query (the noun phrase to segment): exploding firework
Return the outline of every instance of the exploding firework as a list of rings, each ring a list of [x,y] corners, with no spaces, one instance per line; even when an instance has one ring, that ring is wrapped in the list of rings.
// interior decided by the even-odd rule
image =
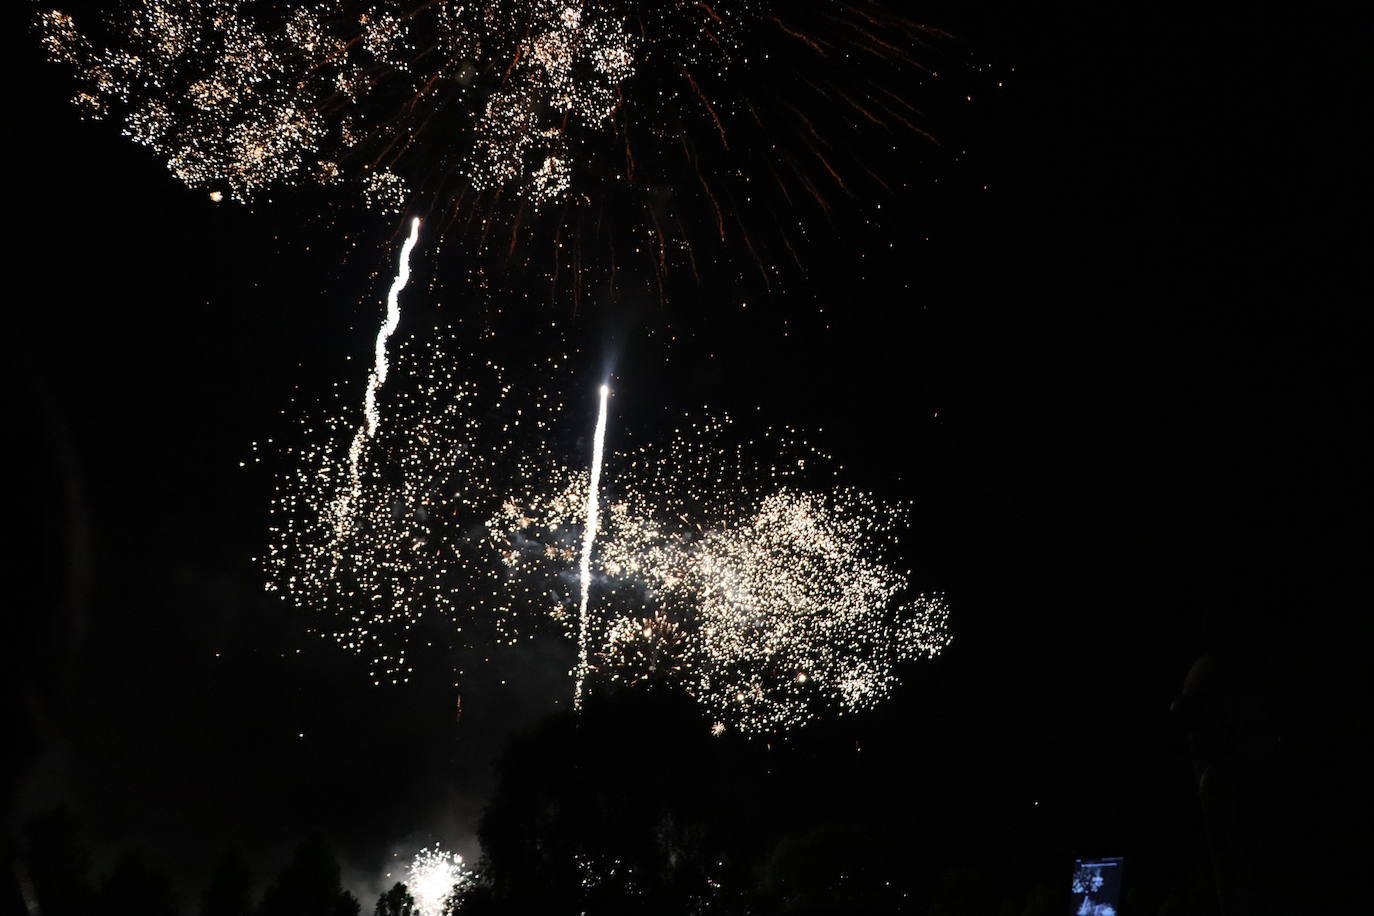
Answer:
[[[857,711],[881,702],[897,684],[897,665],[936,654],[947,644],[946,607],[940,598],[909,594],[909,576],[886,561],[904,512],[837,482],[824,456],[784,432],[732,447],[723,442],[731,423],[716,419],[676,438],[666,450],[642,450],[619,463],[604,497],[610,505],[598,533],[598,614],[577,629],[600,646],[594,679],[604,684],[653,681],[675,685],[695,697],[719,723],[750,732],[785,730],[803,724],[823,710]],[[520,576],[557,581],[570,554],[569,529],[576,529],[591,484],[588,475],[566,471],[560,486],[525,502],[518,514],[521,541],[547,546],[515,555],[513,567]],[[492,532],[513,531],[514,514],[508,511],[493,520]]]
[[[692,690],[686,678],[691,648],[687,633],[680,624],[669,618],[665,612],[657,611],[652,616],[643,618],[623,617],[612,621],[606,629],[604,649],[599,653],[597,669],[622,682],[632,684],[660,684]]]
[[[770,286],[789,262],[801,268],[800,246],[836,205],[909,183],[912,139],[924,133],[912,96],[929,74],[918,60],[931,57],[933,33],[867,0],[797,4],[773,0],[486,0],[341,0],[335,3],[232,0],[131,0],[120,15],[92,25],[55,10],[42,14],[38,25],[49,56],[72,67],[79,77],[75,103],[92,116],[117,120],[129,138],[155,152],[180,181],[218,197],[245,200],[286,185],[350,186],[376,210],[424,212],[503,264],[546,272],[579,300],[584,290],[632,272],[660,289],[670,268],[700,273],[719,249]]]
[[[442,916],[455,892],[460,891],[472,880],[472,872],[465,866],[461,856],[444,852],[436,845],[433,849],[422,849],[414,858],[408,870],[407,888],[414,901],[418,916]]]

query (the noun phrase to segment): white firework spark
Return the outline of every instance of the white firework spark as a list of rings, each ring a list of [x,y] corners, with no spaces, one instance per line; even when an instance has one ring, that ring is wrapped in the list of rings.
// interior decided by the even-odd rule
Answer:
[[[578,637],[579,646],[575,690],[575,705],[580,708],[584,682],[588,669],[588,642],[590,626],[589,611],[589,600],[592,577],[592,554],[599,524],[599,497],[604,451],[604,443],[607,421],[608,385],[602,384],[599,390],[599,402],[598,417],[594,433],[593,452],[588,489],[585,502],[584,525],[579,571],[581,590]]]

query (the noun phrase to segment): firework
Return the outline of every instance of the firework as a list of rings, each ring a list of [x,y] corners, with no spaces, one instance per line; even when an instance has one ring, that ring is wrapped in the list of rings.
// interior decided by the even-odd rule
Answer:
[[[872,707],[892,692],[899,664],[938,653],[947,644],[945,603],[937,596],[909,595],[908,576],[885,560],[905,512],[837,482],[825,457],[784,432],[730,448],[723,441],[732,424],[717,419],[676,438],[666,450],[645,449],[620,462],[604,497],[609,507],[598,533],[598,615],[578,622],[579,637],[600,645],[592,679],[600,684],[660,682],[691,693],[714,717],[721,731],[728,725],[746,732],[778,731],[800,726],[825,709],[849,712]],[[556,581],[569,554],[567,530],[578,525],[580,508],[590,496],[590,475],[566,472],[559,487],[523,503],[519,537],[548,547],[523,552],[514,565],[520,576]],[[502,515],[491,524],[494,532],[509,530],[513,519]]]
[[[125,135],[163,156],[174,176],[192,187],[222,188],[239,200],[284,183],[333,183],[354,172],[367,200],[386,211],[409,197],[410,185],[395,170],[411,143],[425,138],[428,118],[464,121],[468,156],[453,165],[476,190],[514,187],[538,203],[566,193],[566,132],[556,126],[569,118],[603,128],[616,105],[616,88],[635,71],[633,42],[621,23],[577,0],[500,0],[491,3],[417,2],[280,3],[270,6],[248,0],[137,0],[107,31],[111,47],[98,47],[65,12],[48,11],[39,20],[49,55],[76,68],[85,85],[74,100],[93,116],[122,115]]]
[[[635,684],[662,684],[691,690],[691,685],[686,681],[688,654],[691,649],[685,629],[661,610],[646,618],[620,617],[607,625],[603,650],[599,653],[597,669],[624,683]]]
[[[460,890],[472,880],[472,872],[465,866],[461,856],[444,852],[437,846],[419,850],[409,868],[406,887],[414,900],[418,916],[442,916],[455,891]]]
[[[569,468],[552,446],[562,426],[557,398],[513,385],[498,366],[463,353],[449,336],[428,347],[402,343],[387,389],[386,417],[363,455],[353,519],[342,538],[334,537],[333,508],[355,484],[339,443],[354,424],[341,409],[286,456],[293,466],[278,488],[268,584],[318,614],[318,628],[370,661],[377,682],[408,680],[416,638],[511,641],[553,626],[577,645],[575,697],[616,684],[662,683],[696,698],[722,730],[769,733],[800,726],[827,710],[849,712],[871,707],[891,694],[900,664],[938,653],[948,640],[942,599],[910,593],[908,574],[889,563],[906,511],[843,484],[832,461],[785,429],[742,440],[728,418],[708,420],[661,445],[617,455],[604,452],[608,391],[601,393],[590,469]],[[569,377],[559,361],[524,376]]]
[[[912,150],[902,140],[923,134],[911,95],[929,74],[917,61],[936,34],[865,0],[794,5],[777,0],[486,0],[356,0],[263,3],[246,0],[132,0],[118,17],[80,26],[66,12],[47,11],[38,22],[48,56],[73,68],[80,82],[73,101],[89,115],[119,121],[127,137],[157,154],[176,178],[217,198],[247,200],[284,185],[348,186],[376,210],[429,212],[488,256],[550,273],[556,286],[566,276],[573,295],[632,267],[660,290],[670,268],[698,274],[702,248],[715,245],[770,284],[788,262],[800,266],[809,223],[826,220],[835,205],[907,184]]]
[[[579,570],[581,593],[578,621],[578,658],[575,689],[575,704],[580,708],[584,679],[588,669],[589,601],[592,577],[591,572],[592,554],[598,527],[600,481],[604,456],[604,443],[607,419],[608,386],[603,384],[599,390],[599,408],[593,443],[593,453],[585,504],[584,525]]]

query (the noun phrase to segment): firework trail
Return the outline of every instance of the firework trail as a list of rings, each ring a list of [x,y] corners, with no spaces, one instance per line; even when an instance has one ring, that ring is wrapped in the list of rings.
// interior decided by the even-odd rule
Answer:
[[[369,376],[364,402],[364,424],[358,428],[349,449],[350,488],[340,498],[335,514],[335,541],[341,540],[351,523],[352,511],[362,491],[361,462],[368,440],[375,436],[380,423],[380,413],[377,406],[377,394],[386,381],[389,371],[387,344],[398,325],[400,317],[399,296],[408,282],[410,274],[409,259],[417,241],[421,220],[417,217],[412,220],[410,232],[400,252],[397,272],[388,293],[386,316],[376,338],[374,367]]]
[[[376,394],[386,380],[389,368],[386,345],[399,323],[399,294],[407,284],[410,276],[409,257],[417,241],[421,220],[417,217],[412,220],[410,233],[399,255],[398,270],[388,294],[386,319],[379,331],[375,346],[375,367],[366,392],[365,407],[368,435],[374,435],[380,420],[376,405]]]
[[[599,413],[594,436],[593,455],[585,509],[585,521],[579,570],[580,574],[581,596],[579,614],[579,649],[575,693],[575,707],[580,708],[583,690],[583,684],[588,668],[589,599],[592,553],[599,522],[599,491],[604,452],[604,442],[607,419],[608,386],[603,384],[599,391]]]

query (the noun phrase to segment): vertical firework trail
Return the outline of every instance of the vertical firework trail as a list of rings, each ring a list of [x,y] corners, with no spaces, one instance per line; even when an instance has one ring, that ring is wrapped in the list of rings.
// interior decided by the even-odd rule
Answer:
[[[347,534],[351,523],[352,508],[361,494],[361,459],[367,442],[376,432],[380,423],[380,415],[377,405],[377,394],[387,379],[389,364],[386,349],[389,339],[398,326],[400,317],[399,296],[408,282],[410,274],[409,258],[418,238],[421,220],[417,217],[412,220],[410,232],[399,254],[398,269],[388,293],[386,316],[376,338],[374,367],[370,373],[364,401],[364,423],[359,428],[349,448],[350,485],[348,490],[341,494],[335,508],[334,540],[336,544]]]
[[[599,492],[607,417],[608,385],[602,384],[599,391],[599,413],[594,435],[593,454],[586,502],[585,519],[580,565],[581,596],[579,615],[579,649],[574,699],[575,707],[580,709],[583,689],[583,682],[588,670],[589,610],[589,593],[591,582],[591,557],[598,526]]]

